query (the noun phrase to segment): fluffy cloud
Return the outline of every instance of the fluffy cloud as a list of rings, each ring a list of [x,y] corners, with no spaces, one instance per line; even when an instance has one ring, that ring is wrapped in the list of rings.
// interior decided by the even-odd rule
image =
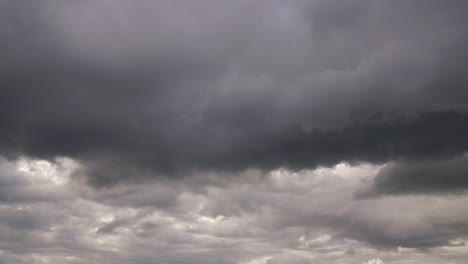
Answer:
[[[111,261],[115,263],[269,263],[361,263],[376,256],[394,263],[406,263],[410,260],[416,263],[439,263],[440,253],[453,263],[464,263],[468,233],[467,197],[419,196],[390,197],[371,200],[352,200],[353,192],[379,170],[380,166],[351,166],[343,164],[335,167],[297,173],[283,170],[269,172],[248,171],[236,177],[200,175],[184,179],[156,180],[152,183],[114,186],[97,190],[79,183],[73,172],[78,164],[68,159],[55,164],[45,161],[23,160],[15,162],[2,161],[0,179],[5,183],[14,176],[21,184],[4,185],[15,196],[0,201],[0,262],[11,263],[83,263]],[[33,196],[24,190],[34,190]]]
[[[378,259],[372,259],[368,261],[362,264],[384,264],[384,262],[382,260]]]

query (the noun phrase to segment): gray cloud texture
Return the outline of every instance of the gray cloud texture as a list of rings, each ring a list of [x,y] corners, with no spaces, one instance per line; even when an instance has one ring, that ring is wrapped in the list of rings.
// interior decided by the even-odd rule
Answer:
[[[465,193],[468,186],[468,158],[464,156],[448,160],[428,160],[412,163],[402,163],[390,164],[381,169],[377,175],[375,180],[370,188],[361,190],[357,193],[357,197],[370,197],[381,194],[396,194],[447,193]]]
[[[217,176],[217,182],[209,181],[205,174],[183,179],[164,181],[157,179],[151,184],[118,185],[98,190],[75,183],[72,172],[76,165],[72,160],[61,160],[56,164],[44,161],[24,160],[13,162],[2,160],[0,164],[0,179],[7,179],[13,176],[24,184],[5,183],[4,187],[17,195],[0,202],[0,263],[96,263],[100,262],[119,263],[234,263],[241,264],[276,263],[346,263],[365,263],[369,260],[380,258],[386,263],[425,263],[434,264],[444,262],[462,264],[467,258],[468,221],[467,196],[448,197],[442,196],[407,196],[360,200],[352,199],[354,190],[364,184],[363,180],[378,172],[379,167],[368,165],[355,167],[342,164],[335,167],[293,173],[282,169],[265,174],[258,171],[250,171],[238,176],[236,182],[222,175]],[[31,196],[24,189],[32,189],[41,195]],[[161,195],[159,189],[170,195],[172,202],[168,203],[168,196]]]
[[[267,170],[283,167],[297,170],[342,162],[381,162],[458,155],[465,152],[468,145],[467,135],[466,46],[468,40],[465,14],[466,4],[461,1],[354,1],[348,4],[337,1],[181,1],[78,1],[70,2],[48,1],[7,1],[1,4],[1,46],[0,149],[4,155],[49,158],[64,156],[82,160],[84,173],[93,184],[101,186],[135,177],[147,178],[156,175],[186,175],[196,171],[238,171],[252,167]]]
[[[467,1],[303,0],[237,0],[80,1],[0,1],[0,263],[214,263],[218,264],[337,263],[465,263],[468,257],[467,162],[468,138],[468,51]]]

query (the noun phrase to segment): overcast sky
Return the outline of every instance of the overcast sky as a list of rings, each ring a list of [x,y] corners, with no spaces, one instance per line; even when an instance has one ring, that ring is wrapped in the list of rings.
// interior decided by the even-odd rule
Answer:
[[[287,0],[76,0],[8,0],[0,2],[0,263],[112,263],[321,264],[404,264],[464,264],[468,258],[468,66],[468,29],[468,1],[416,0]]]

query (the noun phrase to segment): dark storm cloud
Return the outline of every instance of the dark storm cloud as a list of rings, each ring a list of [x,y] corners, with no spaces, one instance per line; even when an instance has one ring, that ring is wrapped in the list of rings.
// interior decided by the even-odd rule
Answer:
[[[426,160],[418,162],[407,162],[390,164],[381,169],[374,180],[369,190],[365,190],[358,194],[358,197],[371,197],[377,195],[408,194],[420,194],[435,193],[435,194],[455,192],[466,192],[468,188],[468,159],[465,155],[454,159],[446,160]]]
[[[206,1],[194,3],[187,1],[76,1],[72,2],[40,1],[2,2],[1,9],[0,148],[3,154],[15,157],[23,155],[42,158],[71,157],[83,162],[82,172],[97,186],[125,180],[152,177],[156,174],[184,174],[199,170],[231,171],[249,168],[272,169],[280,167],[299,169],[335,164],[341,161],[357,162],[362,161],[379,162],[459,155],[468,149],[467,131],[466,48],[468,42],[465,13],[468,4],[462,1],[356,1],[344,4],[339,1]]]

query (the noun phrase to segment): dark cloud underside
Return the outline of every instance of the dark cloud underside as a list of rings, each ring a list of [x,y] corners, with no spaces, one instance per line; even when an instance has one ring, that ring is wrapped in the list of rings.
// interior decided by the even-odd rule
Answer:
[[[114,0],[108,1],[0,0],[0,263],[49,263],[54,264],[113,263],[320,264],[466,263],[468,253],[468,51],[468,1],[408,0],[233,0]]]
[[[427,160],[409,163],[407,162],[397,163],[388,165],[381,169],[370,189],[358,194],[358,196],[369,197],[381,194],[399,194],[450,193],[465,192],[468,188],[468,158],[465,156],[447,160]]]
[[[63,155],[79,160],[93,184],[102,185],[138,176],[143,178],[158,175],[183,175],[195,171],[231,171],[249,168],[272,169],[284,167],[296,170],[343,162],[375,162],[399,161],[412,162],[425,159],[447,159],[463,154],[468,149],[468,96],[466,70],[468,36],[465,1],[356,1],[344,4],[339,1],[237,1],[232,3],[206,0],[195,3],[187,1],[114,1],[110,2],[8,1],[0,3],[0,56],[0,151],[7,156],[27,156],[50,159]]]

